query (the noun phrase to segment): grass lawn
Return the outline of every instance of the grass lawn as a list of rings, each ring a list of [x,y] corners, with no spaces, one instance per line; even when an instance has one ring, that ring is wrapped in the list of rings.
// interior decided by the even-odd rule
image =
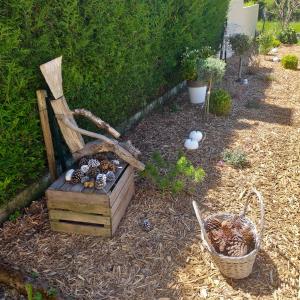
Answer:
[[[267,21],[265,24],[265,30],[269,31],[273,31],[274,33],[278,33],[280,30],[280,26],[279,22],[273,21]],[[298,32],[300,33],[300,21],[296,22],[291,22],[290,25],[293,28]],[[263,23],[264,22],[260,21],[257,24],[257,28],[259,32],[262,29]]]

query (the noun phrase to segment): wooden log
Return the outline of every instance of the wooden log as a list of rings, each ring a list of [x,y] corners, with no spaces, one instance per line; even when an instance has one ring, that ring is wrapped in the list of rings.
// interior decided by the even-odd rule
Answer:
[[[57,178],[57,174],[55,158],[54,150],[51,132],[49,124],[48,111],[47,113],[46,97],[47,95],[45,90],[37,90],[36,93],[38,102],[39,112],[43,134],[45,144],[49,170],[51,178],[52,182],[53,181]]]
[[[89,111],[85,109],[74,109],[76,110],[72,111],[72,114],[76,116],[83,116],[87,118],[93,122],[98,128],[104,129],[109,133],[116,138],[118,138],[120,137],[120,133],[113,128],[107,123],[98,117],[93,114]]]
[[[72,153],[75,160],[82,158],[82,156],[94,154],[101,152],[113,152],[117,154],[120,158],[127,162],[134,167],[140,170],[144,170],[145,166],[142,162],[138,161],[129,151],[120,146],[118,141],[110,139],[103,135],[92,132],[79,128],[75,126],[64,116],[60,116],[59,118],[66,126],[75,131],[84,135],[92,137],[104,142],[103,144],[98,144],[98,146],[89,143],[83,147],[77,150],[76,153]]]

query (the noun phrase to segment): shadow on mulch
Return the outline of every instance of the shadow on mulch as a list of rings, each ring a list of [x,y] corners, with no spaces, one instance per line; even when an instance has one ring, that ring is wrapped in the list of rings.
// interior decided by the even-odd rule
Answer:
[[[233,289],[242,291],[250,294],[254,296],[263,296],[272,295],[272,293],[280,287],[281,283],[277,269],[276,265],[267,252],[261,249],[259,252],[253,267],[253,270],[249,277],[240,280],[226,279],[226,281]]]

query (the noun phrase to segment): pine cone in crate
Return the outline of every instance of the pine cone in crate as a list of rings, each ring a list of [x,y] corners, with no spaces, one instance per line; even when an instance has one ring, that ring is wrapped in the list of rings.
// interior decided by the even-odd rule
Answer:
[[[102,172],[106,172],[110,171],[115,172],[116,168],[116,166],[108,160],[106,158],[104,161],[103,159],[100,163],[100,167],[99,167]]]
[[[103,189],[106,185],[106,175],[104,174],[98,174],[96,179],[95,186],[96,189]]]
[[[88,176],[92,178],[96,178],[97,176],[100,172],[100,170],[96,167],[90,167],[87,173],[87,177]]]
[[[79,161],[78,166],[79,164],[79,168],[80,167],[84,165],[88,165],[89,158],[87,157],[82,157]]]
[[[79,169],[76,169],[72,174],[71,178],[71,182],[72,184],[76,184],[81,183],[81,179],[84,177],[84,173]]]
[[[88,162],[88,166],[91,168],[96,168],[100,166],[100,164],[99,160],[95,159],[90,159]]]

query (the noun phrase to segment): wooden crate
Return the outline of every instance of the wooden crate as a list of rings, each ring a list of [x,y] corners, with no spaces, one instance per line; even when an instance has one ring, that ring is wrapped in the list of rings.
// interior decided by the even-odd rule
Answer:
[[[52,230],[61,232],[74,233],[107,237],[111,237],[115,232],[125,212],[128,205],[134,194],[134,172],[132,166],[123,164],[116,173],[116,180],[107,184],[103,190],[84,188],[82,184],[73,185],[65,182],[64,174],[51,185],[46,192],[50,222]]]

